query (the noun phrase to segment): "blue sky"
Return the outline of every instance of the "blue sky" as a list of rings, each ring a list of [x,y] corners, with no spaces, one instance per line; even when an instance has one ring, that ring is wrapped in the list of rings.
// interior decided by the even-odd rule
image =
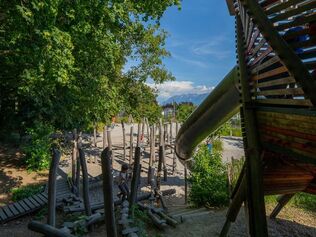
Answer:
[[[235,57],[234,18],[229,15],[225,0],[183,0],[182,7],[180,11],[175,7],[168,9],[161,21],[161,27],[169,32],[169,36],[166,43],[166,47],[172,54],[171,58],[166,59],[163,61],[176,78],[176,82],[168,82],[163,85],[156,86],[160,92],[159,101],[162,101],[173,95],[193,93],[204,93],[209,91],[216,86],[235,64],[236,60]]]

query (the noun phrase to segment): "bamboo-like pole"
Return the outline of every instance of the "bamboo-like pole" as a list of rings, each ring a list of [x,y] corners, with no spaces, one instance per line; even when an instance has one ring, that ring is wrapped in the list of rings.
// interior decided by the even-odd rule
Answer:
[[[102,168],[103,184],[104,204],[105,222],[106,226],[107,236],[112,237],[117,237],[117,231],[115,219],[114,205],[113,194],[113,181],[111,160],[112,152],[108,147],[102,152],[101,157]]]
[[[129,164],[131,165],[133,162],[133,131],[134,125],[132,124],[130,128],[130,143],[129,158]]]
[[[97,145],[97,140],[96,142],[97,138],[97,133],[96,124],[94,121],[93,132],[93,146],[96,147]]]
[[[107,128],[106,124],[103,128],[103,148],[104,150],[107,146]]]
[[[140,147],[136,147],[135,152],[134,164],[132,181],[131,182],[131,186],[130,203],[132,207],[135,203],[136,204],[137,197],[137,193],[140,177],[141,168],[140,159],[141,159],[140,152]]]
[[[153,177],[153,173],[152,171],[153,167],[153,163],[155,155],[155,137],[154,130],[154,126],[153,124],[150,128],[150,140],[149,138],[150,146],[150,156],[149,160],[148,177],[148,184],[151,184],[151,181]]]
[[[72,168],[72,182],[73,186],[75,184],[76,168],[77,151],[77,141],[78,137],[77,133],[77,129],[74,129],[73,134],[73,143],[72,160],[72,164],[71,162]]]
[[[52,157],[52,161],[50,167],[49,173],[48,188],[48,209],[47,224],[51,226],[55,227],[56,223],[56,185],[57,171],[60,159],[61,154],[60,153],[57,149],[54,149],[53,152]]]
[[[79,154],[77,151],[76,160],[76,179],[75,184],[76,190],[76,194],[79,198],[80,192],[80,167]],[[82,146],[82,132],[80,132],[78,137],[78,141],[77,146],[80,147]]]
[[[140,147],[141,133],[141,123],[138,123],[137,138],[137,145],[135,146]]]

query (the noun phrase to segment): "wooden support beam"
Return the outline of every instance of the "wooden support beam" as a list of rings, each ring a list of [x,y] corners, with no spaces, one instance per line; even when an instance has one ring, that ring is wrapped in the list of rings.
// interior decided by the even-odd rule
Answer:
[[[141,159],[140,148],[141,147],[136,147],[135,152],[134,164],[133,171],[133,175],[131,183],[131,187],[130,200],[129,202],[132,207],[136,202],[137,198],[137,193],[139,184],[141,168],[140,159]]]
[[[102,172],[103,180],[103,188],[104,204],[105,222],[106,226],[107,236],[112,237],[117,237],[117,231],[115,219],[114,205],[113,194],[113,185],[112,166],[111,161],[112,151],[107,147],[108,148],[104,149],[101,155]]]
[[[107,129],[107,126],[105,125],[103,129],[103,149],[105,149],[107,145],[107,131],[106,133]]]
[[[126,156],[126,135],[124,122],[123,121],[121,122],[122,128],[123,142],[123,159],[125,162]]]
[[[271,219],[275,219],[278,214],[279,214],[282,209],[291,199],[295,194],[296,193],[291,193],[293,194],[287,194],[283,195],[279,198],[277,206],[276,206],[270,215],[270,217]]]
[[[130,142],[129,157],[129,164],[130,166],[133,162],[133,131],[134,133],[133,128],[134,128],[133,123],[130,128]]]

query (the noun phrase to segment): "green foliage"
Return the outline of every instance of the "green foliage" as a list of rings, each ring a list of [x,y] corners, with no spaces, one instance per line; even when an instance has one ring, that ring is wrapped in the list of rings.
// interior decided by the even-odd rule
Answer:
[[[150,78],[157,83],[175,79],[166,68],[162,59],[171,55],[165,48],[167,33],[160,28],[159,20],[167,8],[175,5],[180,6],[180,0],[142,1],[102,1],[88,0],[78,1],[44,0],[23,1],[13,0],[11,1],[0,1],[0,62],[1,77],[6,79],[0,83],[0,119],[1,129],[12,129],[23,133],[26,129],[34,126],[34,121],[46,121],[58,129],[86,128],[90,121],[108,122],[111,117],[121,111],[130,110],[131,101],[139,99],[139,94],[134,92],[135,87],[146,88],[145,81]],[[144,97],[150,94],[150,114],[157,114],[158,106],[153,103],[153,93],[147,88],[144,93]],[[148,101],[140,100],[140,106],[136,107],[137,114],[141,114],[146,108]]]
[[[131,212],[133,215],[133,225],[139,228],[139,230],[138,235],[141,237],[147,237],[149,236],[146,231],[146,225],[152,221],[150,219],[146,212],[143,211],[139,209],[140,208],[136,205],[133,205],[131,208]]]
[[[189,179],[190,184],[191,182],[190,200],[194,205],[199,206],[205,205],[212,206],[223,206],[227,205],[229,199],[227,185],[227,174],[226,167],[222,163],[221,154],[215,150],[211,155],[206,145],[200,145],[198,152],[194,156],[194,164],[191,171],[191,176]]]
[[[182,103],[178,105],[177,104],[176,113],[176,117],[177,121],[182,122],[183,122],[189,117],[191,113],[195,110],[196,106],[191,103]]]
[[[23,150],[25,153],[25,162],[28,170],[40,170],[47,169],[49,166],[51,158],[51,150],[53,142],[50,136],[54,131],[52,126],[45,124],[41,122],[37,122],[33,128],[27,129],[26,133],[30,136],[30,140],[23,146]]]
[[[15,201],[19,201],[25,198],[29,197],[38,193],[43,192],[44,188],[45,187],[41,184],[33,184],[31,185],[23,186],[19,188],[15,188],[11,190],[12,194],[12,201],[17,202]]]

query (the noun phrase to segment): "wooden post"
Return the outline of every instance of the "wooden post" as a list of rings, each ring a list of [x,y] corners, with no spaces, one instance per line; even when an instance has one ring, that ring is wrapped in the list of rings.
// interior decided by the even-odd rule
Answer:
[[[73,134],[73,144],[72,161],[72,182],[73,186],[75,184],[76,168],[77,152],[77,141],[78,137],[77,133],[77,129],[74,129]]]
[[[97,133],[96,124],[94,121],[93,135],[93,146],[96,147],[97,145],[97,140],[96,142],[97,138]]]
[[[107,145],[107,126],[105,125],[103,129],[103,149],[105,149]]]
[[[148,175],[148,184],[150,184],[153,177],[152,174],[152,168],[155,154],[154,139],[155,139],[154,132],[154,125],[150,127],[150,135],[149,139],[150,145],[150,156],[149,160]]]
[[[137,136],[137,145],[135,146],[140,147],[141,133],[141,123],[138,123],[138,129],[137,133],[138,131]]]
[[[161,176],[162,169],[163,159],[163,146],[160,145],[159,148],[159,158],[158,163],[157,178],[157,189],[160,190]]]
[[[121,123],[122,127],[123,139],[123,159],[125,162],[126,156],[126,139],[125,126],[123,120]]]
[[[89,181],[87,168],[84,151],[79,146],[79,158],[81,166],[83,179],[83,197],[84,201],[85,211],[86,216],[91,216],[92,213],[90,204],[89,193]]]
[[[76,194],[79,198],[80,194],[80,167],[79,154],[77,151],[76,160],[76,180],[75,184],[76,190]],[[76,145],[82,147],[82,132],[80,132],[79,135],[78,140],[78,144]]]
[[[141,140],[144,144],[145,138],[145,125],[146,121],[145,118],[143,118],[142,123],[142,131],[141,136]]]
[[[111,164],[111,156],[112,151],[107,147],[103,151],[101,155],[102,172],[103,180],[103,188],[104,204],[105,222],[106,226],[107,236],[112,237],[117,237],[117,231],[115,219],[114,205],[113,194],[113,180]]]
[[[131,189],[130,200],[130,204],[132,207],[135,203],[136,205],[138,187],[140,178],[141,167],[140,162],[140,147],[136,147],[135,152],[134,164],[132,181],[131,182]]]
[[[145,118],[147,131],[147,141],[149,145],[150,139],[150,130],[148,118]]]
[[[57,149],[54,149],[53,152],[52,157],[52,161],[50,167],[49,173],[48,188],[48,209],[47,224],[52,226],[55,227],[56,221],[56,185],[57,171],[60,159],[61,154],[60,153]]]
[[[162,152],[163,156],[163,174],[164,180],[166,183],[167,179],[167,168],[166,163],[165,148],[166,150],[165,142],[167,135],[167,127],[166,125],[168,124],[166,124],[163,130],[163,137],[162,135],[163,139],[162,142],[163,154]]]
[[[111,151],[112,151],[112,146],[111,131],[111,126],[107,126],[107,136],[108,146]]]
[[[129,158],[129,164],[131,165],[133,161],[133,126],[134,128],[133,123],[130,128],[130,143]]]
[[[187,165],[185,162],[184,167],[184,174],[185,178],[184,176],[185,180],[185,204],[187,204],[188,198],[188,189],[187,174]]]
[[[32,221],[28,224],[28,228],[33,231],[43,234],[48,237],[74,237],[76,236],[69,233],[67,233],[61,230],[46,224],[44,224],[38,221]]]

